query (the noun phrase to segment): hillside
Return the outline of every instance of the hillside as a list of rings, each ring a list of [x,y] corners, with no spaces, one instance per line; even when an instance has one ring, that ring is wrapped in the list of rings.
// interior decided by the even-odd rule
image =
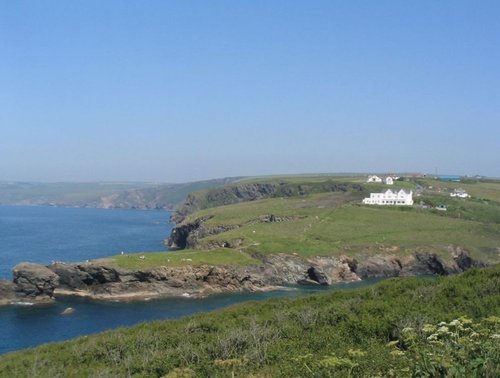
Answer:
[[[167,209],[172,210],[183,201],[188,193],[214,187],[222,186],[233,181],[238,178],[226,178],[178,184],[128,183],[34,183],[8,182],[0,182],[0,205],[26,205],[109,208]]]
[[[364,183],[361,178],[351,178],[349,182],[344,178],[316,178],[308,181],[252,182],[192,194],[180,208],[182,221],[173,230],[169,245],[183,249],[206,251],[223,248],[256,257],[277,254],[294,254],[305,257],[316,256],[354,256],[360,259],[377,254],[404,256],[417,252],[425,252],[448,258],[450,249],[458,246],[470,252],[473,257],[488,263],[498,262],[500,243],[500,182],[444,183],[429,179],[421,179],[398,182],[392,188],[412,189],[415,193],[415,205],[410,207],[374,206],[361,205],[361,199],[370,192],[386,189],[385,185]],[[473,196],[467,199],[449,197],[449,193],[460,185]],[[439,204],[447,204],[447,211],[440,211],[434,208]],[[194,203],[190,211],[184,211]]]
[[[500,267],[471,270],[458,276],[432,279],[396,278],[362,289],[334,291],[319,295],[290,299],[269,300],[263,303],[248,303],[209,313],[198,314],[174,321],[159,321],[59,343],[54,343],[0,357],[0,377],[26,376],[41,377],[80,377],[89,376],[112,377],[124,376],[145,377],[245,376],[274,377],[306,376],[315,377],[389,376],[399,377],[422,376],[470,376],[495,377],[500,374],[500,352],[497,339],[500,332]]]

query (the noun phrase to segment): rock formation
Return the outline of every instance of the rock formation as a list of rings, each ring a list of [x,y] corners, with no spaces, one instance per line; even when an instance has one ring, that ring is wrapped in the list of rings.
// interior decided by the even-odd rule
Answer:
[[[133,271],[118,268],[97,262],[83,263],[58,263],[47,266],[22,262],[14,268],[14,282],[0,281],[0,304],[23,302],[39,303],[50,301],[57,295],[75,295],[98,299],[138,299],[159,296],[204,296],[212,293],[273,290],[284,286],[301,284],[318,285],[329,285],[342,281],[354,281],[375,277],[391,277],[415,275],[446,275],[460,272],[475,266],[485,265],[472,259],[467,251],[459,247],[450,247],[451,259],[445,260],[435,254],[417,250],[414,254],[399,257],[395,255],[382,255],[349,257],[345,256],[338,257],[320,256],[306,258],[295,255],[281,254],[261,257],[261,264],[247,267],[224,266],[190,265],[177,267],[161,266],[148,269]]]

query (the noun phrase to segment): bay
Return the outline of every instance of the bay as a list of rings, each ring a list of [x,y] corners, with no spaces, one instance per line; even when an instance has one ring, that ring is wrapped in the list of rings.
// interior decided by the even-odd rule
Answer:
[[[126,252],[164,251],[163,239],[169,235],[172,226],[168,223],[170,213],[157,211],[91,209],[69,208],[0,206],[0,278],[11,279],[11,267],[22,261],[27,261],[48,264],[53,260],[80,261]],[[64,340],[152,320],[174,319],[187,315],[216,309],[250,300],[263,300],[281,297],[292,297],[324,291],[363,286],[373,284],[373,280],[353,283],[340,283],[328,288],[320,287],[295,287],[288,290],[260,293],[246,293],[213,295],[206,298],[170,298],[156,299],[145,302],[114,302],[96,301],[80,298],[61,297],[51,304],[35,306],[0,306],[0,354],[36,346],[44,343]],[[67,307],[72,307],[75,311],[67,316],[62,314]]]
[[[118,254],[122,251],[129,252],[160,251],[165,250],[163,239],[169,235],[172,227],[169,221],[170,213],[165,211],[151,211],[112,209],[72,208],[16,206],[0,206],[0,279],[12,279],[11,269],[17,264],[24,261],[46,264],[56,261],[76,262]]]

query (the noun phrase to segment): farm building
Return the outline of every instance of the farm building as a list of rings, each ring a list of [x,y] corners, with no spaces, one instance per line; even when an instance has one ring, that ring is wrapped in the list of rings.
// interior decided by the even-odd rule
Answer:
[[[463,189],[455,189],[454,192],[450,193],[450,196],[453,197],[466,198],[470,198],[470,195]]]
[[[383,180],[379,177],[375,175],[371,175],[369,176],[368,177],[367,182],[372,182],[381,183],[382,181]]]
[[[384,205],[409,206],[413,205],[413,200],[412,198],[413,192],[411,191],[408,192],[403,189],[397,190],[388,189],[381,193],[370,193],[370,197],[363,199],[363,204],[376,205]]]

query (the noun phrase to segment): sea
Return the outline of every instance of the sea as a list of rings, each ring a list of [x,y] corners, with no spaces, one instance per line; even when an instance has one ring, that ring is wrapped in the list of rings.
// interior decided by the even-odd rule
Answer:
[[[162,242],[170,233],[172,226],[169,222],[170,213],[163,211],[45,207],[0,206],[0,278],[12,280],[12,266],[24,261],[49,264],[53,261],[73,262],[130,252],[168,251]],[[369,285],[376,281],[365,281],[353,283],[340,283],[327,288],[321,287],[292,287],[287,290],[259,293],[245,293],[212,295],[205,298],[171,298],[155,299],[145,302],[120,302],[100,301],[78,298],[58,298],[54,303],[34,306],[21,305],[0,306],[0,354],[31,347],[50,342],[60,341],[152,320],[173,319],[195,313],[209,311],[251,300],[271,300],[278,297],[292,297],[325,291]],[[67,316],[62,314],[68,306],[76,310]]]

